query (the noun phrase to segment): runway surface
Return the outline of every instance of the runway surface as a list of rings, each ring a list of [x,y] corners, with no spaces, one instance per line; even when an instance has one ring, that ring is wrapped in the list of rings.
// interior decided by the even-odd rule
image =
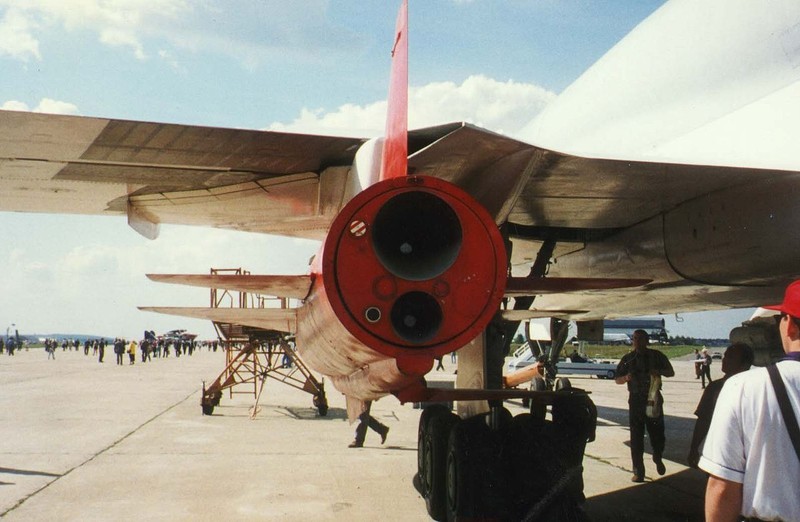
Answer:
[[[212,416],[202,416],[199,403],[202,380],[212,381],[224,367],[224,354],[202,351],[190,357],[164,359],[116,366],[113,351],[103,364],[82,352],[56,351],[56,360],[48,360],[44,349],[0,356],[0,516],[9,521],[166,520],[366,520],[401,521],[428,520],[423,500],[410,482],[416,470],[416,441],[419,410],[388,397],[374,403],[372,413],[391,429],[385,445],[370,431],[363,449],[348,449],[354,429],[345,419],[344,398],[328,386],[329,416],[318,417],[308,394],[268,380],[256,419],[248,418],[254,394],[225,395]],[[667,434],[666,477],[658,477],[646,454],[648,482],[632,485],[627,431],[627,391],[612,381],[589,378],[572,378],[574,386],[590,390],[599,410],[597,441],[588,445],[584,461],[587,510],[594,521],[701,521],[705,474],[684,466],[694,421],[693,413],[701,392],[691,361],[673,361],[677,376],[664,382]],[[524,411],[518,403],[508,405],[514,414]],[[455,369],[446,358],[447,371]]]

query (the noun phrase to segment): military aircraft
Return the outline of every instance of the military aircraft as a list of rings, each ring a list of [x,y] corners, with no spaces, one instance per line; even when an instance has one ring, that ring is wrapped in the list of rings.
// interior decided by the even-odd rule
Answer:
[[[386,137],[369,140],[0,111],[0,210],[119,215],[144,236],[156,238],[160,223],[188,224],[319,239],[324,242],[307,276],[151,274],[156,281],[249,291],[301,300],[295,309],[228,310],[200,308],[154,308],[150,310],[294,333],[301,357],[348,397],[348,413],[354,418],[367,402],[391,393],[404,401],[459,400],[459,417],[440,406],[430,406],[420,415],[419,486],[434,519],[477,517],[559,519],[577,514],[581,497],[580,459],[593,430],[592,402],[576,390],[501,391],[502,359],[520,320],[550,316],[553,345],[563,347],[568,320],[602,337],[602,318],[762,305],[779,301],[786,283],[800,275],[800,240],[794,221],[800,165],[796,152],[800,86],[800,4],[791,1],[749,2],[672,0],[647,19],[562,94],[516,140],[463,122],[407,131],[407,8],[404,0],[391,48],[393,58]],[[436,357],[459,350],[457,390],[429,390],[424,379]],[[532,414],[511,419],[501,402],[508,397],[530,397]],[[544,420],[544,403],[551,404],[551,420]]]

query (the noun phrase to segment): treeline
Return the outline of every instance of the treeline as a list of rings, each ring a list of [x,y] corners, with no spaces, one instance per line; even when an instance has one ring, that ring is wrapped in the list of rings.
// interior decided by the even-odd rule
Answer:
[[[729,343],[728,339],[711,338],[697,338],[685,336],[669,336],[670,344],[675,345],[703,346],[710,347],[726,347]]]

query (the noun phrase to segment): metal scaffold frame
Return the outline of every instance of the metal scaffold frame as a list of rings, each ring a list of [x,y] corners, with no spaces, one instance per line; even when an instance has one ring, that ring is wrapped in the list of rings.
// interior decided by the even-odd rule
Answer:
[[[317,380],[296,352],[287,333],[248,327],[226,323],[213,322],[226,354],[226,366],[217,378],[207,388],[204,381],[201,402],[203,414],[210,415],[221,400],[223,391],[227,389],[232,399],[234,393],[254,394],[255,402],[251,409],[251,419],[259,412],[259,401],[267,380],[272,379],[312,395],[314,406],[322,417],[327,415],[328,407],[323,381]],[[219,289],[211,289],[211,307],[249,308],[265,308],[270,301],[278,301],[281,308],[289,307],[288,299],[267,297],[249,293]],[[242,269],[212,269],[210,274],[250,275]],[[234,390],[243,385],[247,390]]]

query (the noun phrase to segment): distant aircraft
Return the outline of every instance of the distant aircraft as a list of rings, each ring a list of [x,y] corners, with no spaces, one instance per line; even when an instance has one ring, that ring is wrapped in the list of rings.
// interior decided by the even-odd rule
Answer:
[[[395,38],[386,137],[368,140],[0,111],[0,210],[125,215],[131,227],[154,239],[160,223],[191,224],[324,240],[308,276],[150,275],[153,280],[236,290],[300,299],[303,305],[294,309],[154,308],[150,310],[295,333],[301,357],[348,397],[348,414],[356,416],[366,402],[392,393],[404,401],[459,399],[460,419],[441,407],[426,408],[420,419],[419,484],[433,518],[553,516],[559,510],[576,508],[583,446],[592,436],[591,402],[580,394],[543,391],[532,402],[532,416],[510,419],[500,399],[534,393],[500,390],[503,357],[520,320],[550,316],[555,356],[565,340],[568,320],[602,337],[602,318],[755,306],[780,301],[785,283],[800,276],[798,121],[800,114],[800,2],[784,0],[763,2],[671,0],[636,28],[529,125],[522,142],[461,122],[407,132],[407,44],[406,1],[401,8]],[[436,357],[459,349],[458,389],[448,392],[427,389],[424,378]],[[553,421],[541,421],[541,402],[552,402]]]

